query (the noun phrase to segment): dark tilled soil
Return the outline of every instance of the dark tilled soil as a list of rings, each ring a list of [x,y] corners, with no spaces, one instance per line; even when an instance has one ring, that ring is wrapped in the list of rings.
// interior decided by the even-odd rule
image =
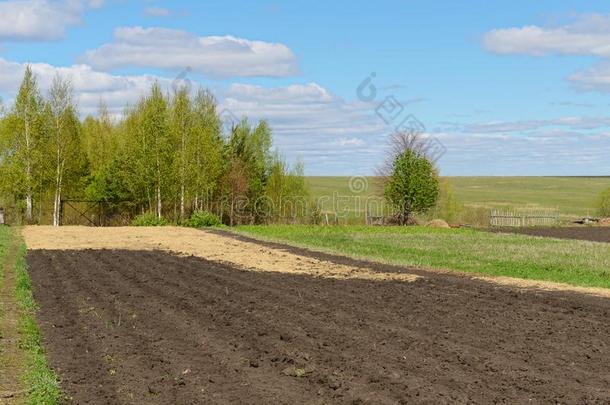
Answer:
[[[610,403],[610,300],[577,294],[522,291],[460,277],[439,275],[412,283],[320,279],[295,275],[243,271],[198,258],[146,251],[38,251],[28,252],[28,264],[40,310],[39,319],[50,364],[62,378],[62,387],[75,403],[117,404],[272,403],[374,403]]]
[[[564,227],[542,228],[538,227],[536,228],[493,228],[489,230],[493,232],[514,233],[535,236],[556,238],[563,239],[572,239],[610,243],[610,227]]]

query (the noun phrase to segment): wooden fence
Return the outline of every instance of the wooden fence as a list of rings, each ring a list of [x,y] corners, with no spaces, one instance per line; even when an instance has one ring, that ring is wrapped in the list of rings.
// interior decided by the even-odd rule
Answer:
[[[490,216],[490,225],[493,227],[497,226],[500,227],[518,227],[541,226],[553,226],[559,224],[559,213],[557,212],[542,211],[522,212],[511,212],[496,210],[492,210]]]

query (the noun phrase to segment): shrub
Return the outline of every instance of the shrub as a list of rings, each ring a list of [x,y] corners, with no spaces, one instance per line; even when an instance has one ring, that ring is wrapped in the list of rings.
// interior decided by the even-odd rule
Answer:
[[[206,211],[195,211],[191,216],[189,220],[186,221],[185,225],[189,227],[197,228],[218,226],[221,225],[221,221],[219,217],[213,214]]]
[[[439,197],[436,206],[429,212],[429,219],[441,218],[451,223],[458,222],[462,219],[464,212],[464,206],[455,198],[451,185],[448,180],[445,179],[439,182]]]
[[[408,223],[410,218],[414,214],[421,214],[426,212],[435,206],[439,195],[439,180],[433,163],[424,155],[408,149],[401,154],[397,155],[393,163],[392,172],[384,186],[384,196],[399,212],[400,218],[400,222],[404,224]]]
[[[164,226],[168,225],[167,219],[163,218],[158,218],[156,214],[152,213],[146,213],[137,216],[132,222],[132,226]]]
[[[597,206],[598,208],[598,214],[603,217],[610,217],[610,188],[602,192],[599,197]]]
[[[322,222],[323,216],[322,212],[320,208],[317,203],[310,203],[311,208],[308,213],[308,219],[307,223],[310,224],[314,225],[318,225]]]
[[[486,207],[466,206],[463,211],[460,217],[461,222],[467,224],[477,227],[488,227],[490,223],[490,209]]]

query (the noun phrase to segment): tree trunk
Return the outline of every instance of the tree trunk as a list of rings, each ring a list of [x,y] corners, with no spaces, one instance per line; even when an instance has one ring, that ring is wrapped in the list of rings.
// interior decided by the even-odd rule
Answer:
[[[60,160],[60,150],[58,142],[57,153],[57,165],[56,169],[55,190],[54,199],[53,222],[53,226],[59,226],[59,213],[61,194],[61,182],[62,184],[61,175],[62,170]]]
[[[157,215],[158,219],[161,219],[162,217],[162,209],[161,190],[160,185],[157,185]]]
[[[233,221],[234,211],[234,199],[231,200],[230,213],[230,226],[232,227],[234,223]]]
[[[55,226],[60,226],[61,212],[61,199],[62,189],[61,182],[60,180],[60,184],[57,189],[55,195],[54,207],[53,224]]]
[[[181,179],[180,212],[180,221],[184,220],[185,212],[185,193],[186,171],[186,125],[183,119],[182,125],[181,144]]]
[[[149,187],[147,185],[146,189],[148,202],[148,212],[152,212],[153,208],[152,198],[151,195],[151,191]],[[144,214],[144,209],[142,213]]]
[[[26,220],[29,225],[32,221],[32,210],[33,200],[31,190],[28,190],[26,197]]]
[[[185,216],[185,190],[184,181],[181,187],[180,206],[180,220],[183,221]]]
[[[59,198],[58,196],[59,190],[57,189],[54,196],[54,202],[53,221],[53,226],[59,226],[59,214],[58,216],[59,210],[59,204],[58,200]]]
[[[26,110],[24,116],[24,121],[26,152],[26,220],[29,225],[32,221],[32,215],[33,203],[31,178],[32,174],[32,167],[30,146],[30,130],[29,109],[29,105],[26,105]]]

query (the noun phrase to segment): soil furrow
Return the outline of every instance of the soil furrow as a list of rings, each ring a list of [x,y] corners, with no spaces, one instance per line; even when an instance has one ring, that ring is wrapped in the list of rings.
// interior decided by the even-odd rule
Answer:
[[[69,340],[64,329],[45,340],[49,346],[71,347],[84,334],[100,353],[115,354],[120,383],[102,388],[116,391],[151,380],[150,365],[160,361],[170,375],[152,387],[153,393],[133,390],[135,404],[145,396],[147,403],[249,402],[254,403],[302,402],[306,403],[353,402],[385,403],[416,402],[455,403],[483,402],[602,403],[610,400],[609,327],[606,322],[610,309],[607,299],[556,293],[520,292],[475,281],[456,284],[439,280],[412,282],[325,279],[301,275],[244,271],[194,257],[181,257],[157,251],[88,251],[30,251],[28,258],[42,318],[76,317]],[[92,358],[87,356],[71,363],[50,350],[51,364],[62,365],[63,374],[78,375]],[[115,321],[114,328],[106,328],[101,320],[89,313],[74,315],[74,309],[88,306],[98,308],[102,317]],[[89,395],[100,390],[93,381],[79,380],[79,398],[95,402]],[[138,316],[116,328],[116,319],[124,311]],[[51,275],[44,269],[48,260],[62,262]],[[44,321],[42,333],[51,325]]]

